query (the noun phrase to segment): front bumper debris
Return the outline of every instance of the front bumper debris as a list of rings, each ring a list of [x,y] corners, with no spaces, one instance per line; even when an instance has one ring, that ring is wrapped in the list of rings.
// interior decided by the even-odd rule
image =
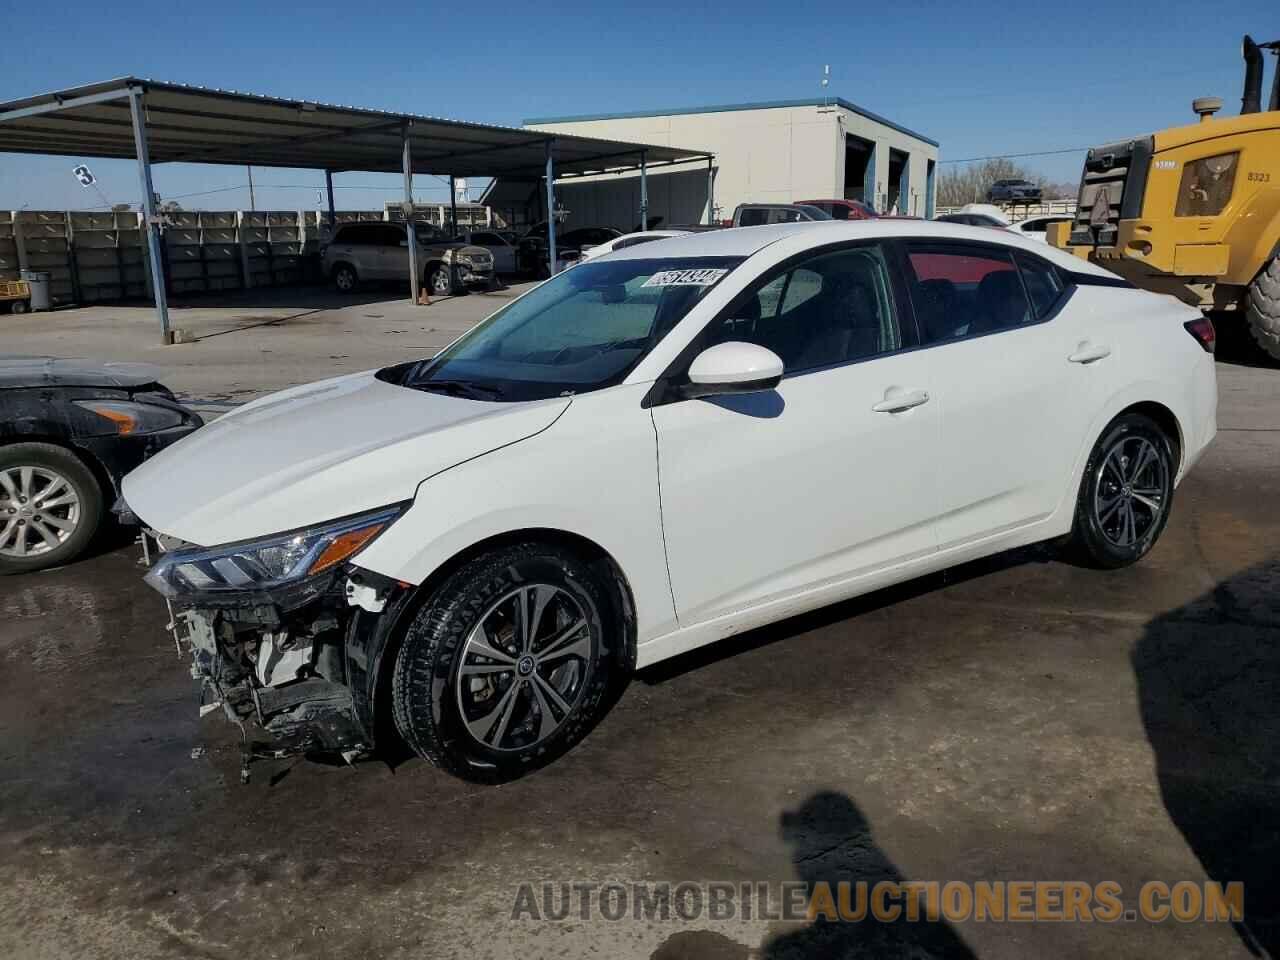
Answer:
[[[346,665],[347,637],[354,615],[348,579],[336,572],[329,589],[300,608],[289,609],[275,602],[270,593],[261,591],[190,603],[166,599],[171,617],[167,626],[181,655],[191,654],[191,675],[201,682],[200,715],[220,710],[241,731],[241,779],[247,783],[252,761],[314,753],[340,754],[349,762],[371,751],[373,743],[358,715]],[[158,553],[182,545],[146,529],[140,538],[148,567]]]

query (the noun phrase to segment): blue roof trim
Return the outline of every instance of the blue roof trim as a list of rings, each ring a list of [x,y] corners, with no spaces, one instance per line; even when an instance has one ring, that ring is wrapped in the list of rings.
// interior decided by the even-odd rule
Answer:
[[[809,99],[753,102],[733,104],[721,104],[698,107],[585,115],[528,118],[521,121],[524,126],[577,122],[668,116],[767,109],[836,105],[909,136],[936,147],[940,146],[937,141],[903,126],[842,98],[828,99]]]

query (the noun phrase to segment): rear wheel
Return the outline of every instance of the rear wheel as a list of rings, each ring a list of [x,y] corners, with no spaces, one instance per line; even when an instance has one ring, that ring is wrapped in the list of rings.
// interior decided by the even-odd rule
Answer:
[[[11,313],[20,315],[28,312],[29,306],[29,302],[25,300],[15,300],[11,302],[10,309]]]
[[[1257,276],[1249,287],[1247,301],[1247,316],[1252,335],[1261,348],[1274,360],[1280,361],[1280,257],[1273,259],[1263,271]]]
[[[92,472],[70,451],[54,445],[41,443],[21,443],[0,448],[0,574],[13,574],[43,569],[68,562],[81,553],[91,541],[101,519],[103,508],[102,492]]]
[[[358,276],[354,268],[347,264],[338,264],[332,272],[332,279],[335,289],[340,293],[351,293],[355,291],[359,284]]]
[[[497,549],[468,562],[444,582],[407,627],[393,675],[393,709],[399,732],[417,754],[465,779],[486,782],[509,781],[558,757],[583,738],[606,709],[619,634],[604,587],[584,561],[570,550],[548,544],[526,543]]]
[[[1170,512],[1177,461],[1171,440],[1152,419],[1133,412],[1116,418],[1101,435],[1087,462],[1078,495],[1073,534],[1074,545],[1087,561],[1102,568],[1116,568],[1134,563],[1149,552],[1165,527]]]

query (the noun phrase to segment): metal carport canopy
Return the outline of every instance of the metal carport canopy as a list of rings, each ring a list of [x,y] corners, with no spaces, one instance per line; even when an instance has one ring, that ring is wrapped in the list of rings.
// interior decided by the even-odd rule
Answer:
[[[557,134],[410,114],[351,107],[126,77],[0,103],[0,152],[137,159],[155,303],[164,342],[171,342],[159,233],[165,221],[156,214],[150,170],[151,163],[176,162],[325,169],[332,220],[332,172],[401,172],[405,178],[405,203],[412,203],[412,175],[416,173],[477,177],[544,178],[551,208],[555,179],[639,168],[643,179],[646,168],[709,159],[704,151]],[[419,281],[415,225],[407,219],[411,295],[418,300]],[[555,269],[554,225],[549,228],[549,264]],[[641,222],[647,208],[642,189]]]
[[[410,114],[280,98],[128,77],[0,103],[0,152],[134,158],[135,152],[128,98],[130,90],[143,91],[151,163],[184,162],[322,169],[333,171],[401,172],[402,133],[407,129],[414,173],[435,173],[466,177],[541,177],[545,171],[545,143],[553,141],[557,178],[637,168],[644,152],[649,167],[708,158],[709,152],[574,136]]]

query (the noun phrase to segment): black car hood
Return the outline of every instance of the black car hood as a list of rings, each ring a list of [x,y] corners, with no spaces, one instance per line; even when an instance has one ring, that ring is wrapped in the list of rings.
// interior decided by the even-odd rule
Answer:
[[[85,359],[0,354],[0,389],[57,386],[102,387],[128,389],[158,383],[159,368],[143,363],[94,361]]]

